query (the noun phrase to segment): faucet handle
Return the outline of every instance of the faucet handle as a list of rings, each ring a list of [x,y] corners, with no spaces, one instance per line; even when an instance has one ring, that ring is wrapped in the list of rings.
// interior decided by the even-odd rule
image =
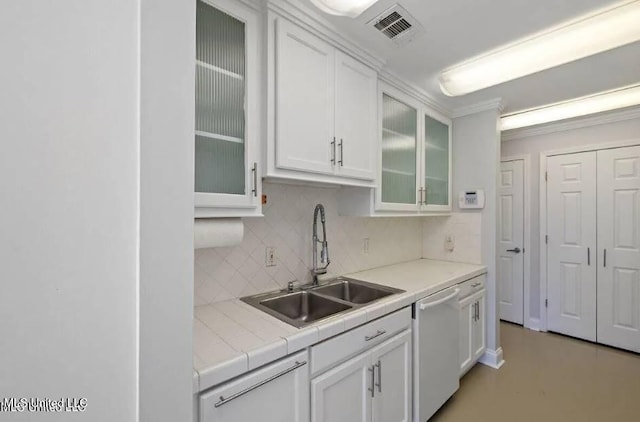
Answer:
[[[293,281],[289,281],[287,285],[287,291],[290,293],[294,291],[294,285],[297,280],[291,280]]]

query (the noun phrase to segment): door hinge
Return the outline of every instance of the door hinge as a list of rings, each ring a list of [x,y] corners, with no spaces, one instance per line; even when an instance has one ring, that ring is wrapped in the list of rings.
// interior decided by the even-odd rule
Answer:
[[[548,235],[545,235],[545,244],[548,244]]]
[[[548,299],[545,299],[545,307],[548,308]]]

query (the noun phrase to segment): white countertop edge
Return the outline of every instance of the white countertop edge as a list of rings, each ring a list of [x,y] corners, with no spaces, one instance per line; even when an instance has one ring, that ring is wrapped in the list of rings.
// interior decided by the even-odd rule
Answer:
[[[438,282],[423,289],[396,294],[338,316],[329,318],[321,322],[302,328],[286,336],[282,336],[247,352],[238,352],[237,356],[200,369],[193,369],[198,378],[194,380],[194,394],[203,391],[251,371],[263,365],[279,359],[369,322],[396,311],[432,294],[475,277],[485,274],[487,270],[486,266],[472,264],[475,268],[469,271]],[[355,325],[347,325],[344,321],[364,312],[366,316],[365,322]],[[279,324],[283,324],[280,320],[264,312],[263,318],[270,319]],[[286,347],[276,346],[283,339]],[[320,331],[326,331],[326,335],[322,335]]]

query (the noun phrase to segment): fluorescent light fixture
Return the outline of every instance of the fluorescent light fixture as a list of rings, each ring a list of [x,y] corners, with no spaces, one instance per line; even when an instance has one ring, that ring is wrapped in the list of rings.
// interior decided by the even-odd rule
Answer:
[[[378,1],[376,0],[311,0],[312,3],[324,12],[334,15],[346,16],[354,18],[360,15],[365,10]]]
[[[627,107],[640,104],[640,85],[634,85],[621,88],[571,100],[542,107],[506,115],[501,118],[501,127],[502,131],[557,121]]]
[[[496,49],[444,70],[438,78],[442,92],[449,96],[459,96],[525,76],[631,43],[640,40],[640,0],[628,1],[629,0],[596,12]]]

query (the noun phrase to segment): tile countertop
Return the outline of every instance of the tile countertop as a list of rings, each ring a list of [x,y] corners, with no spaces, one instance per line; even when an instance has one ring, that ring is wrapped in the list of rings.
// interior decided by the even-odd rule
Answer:
[[[486,266],[424,259],[414,261],[397,264],[345,275],[347,277],[397,288],[407,291],[378,301],[353,311],[330,318],[300,329],[291,326],[237,299],[196,307],[194,313],[193,341],[194,361],[194,394],[268,363],[406,306],[426,296],[479,275],[486,273]]]

